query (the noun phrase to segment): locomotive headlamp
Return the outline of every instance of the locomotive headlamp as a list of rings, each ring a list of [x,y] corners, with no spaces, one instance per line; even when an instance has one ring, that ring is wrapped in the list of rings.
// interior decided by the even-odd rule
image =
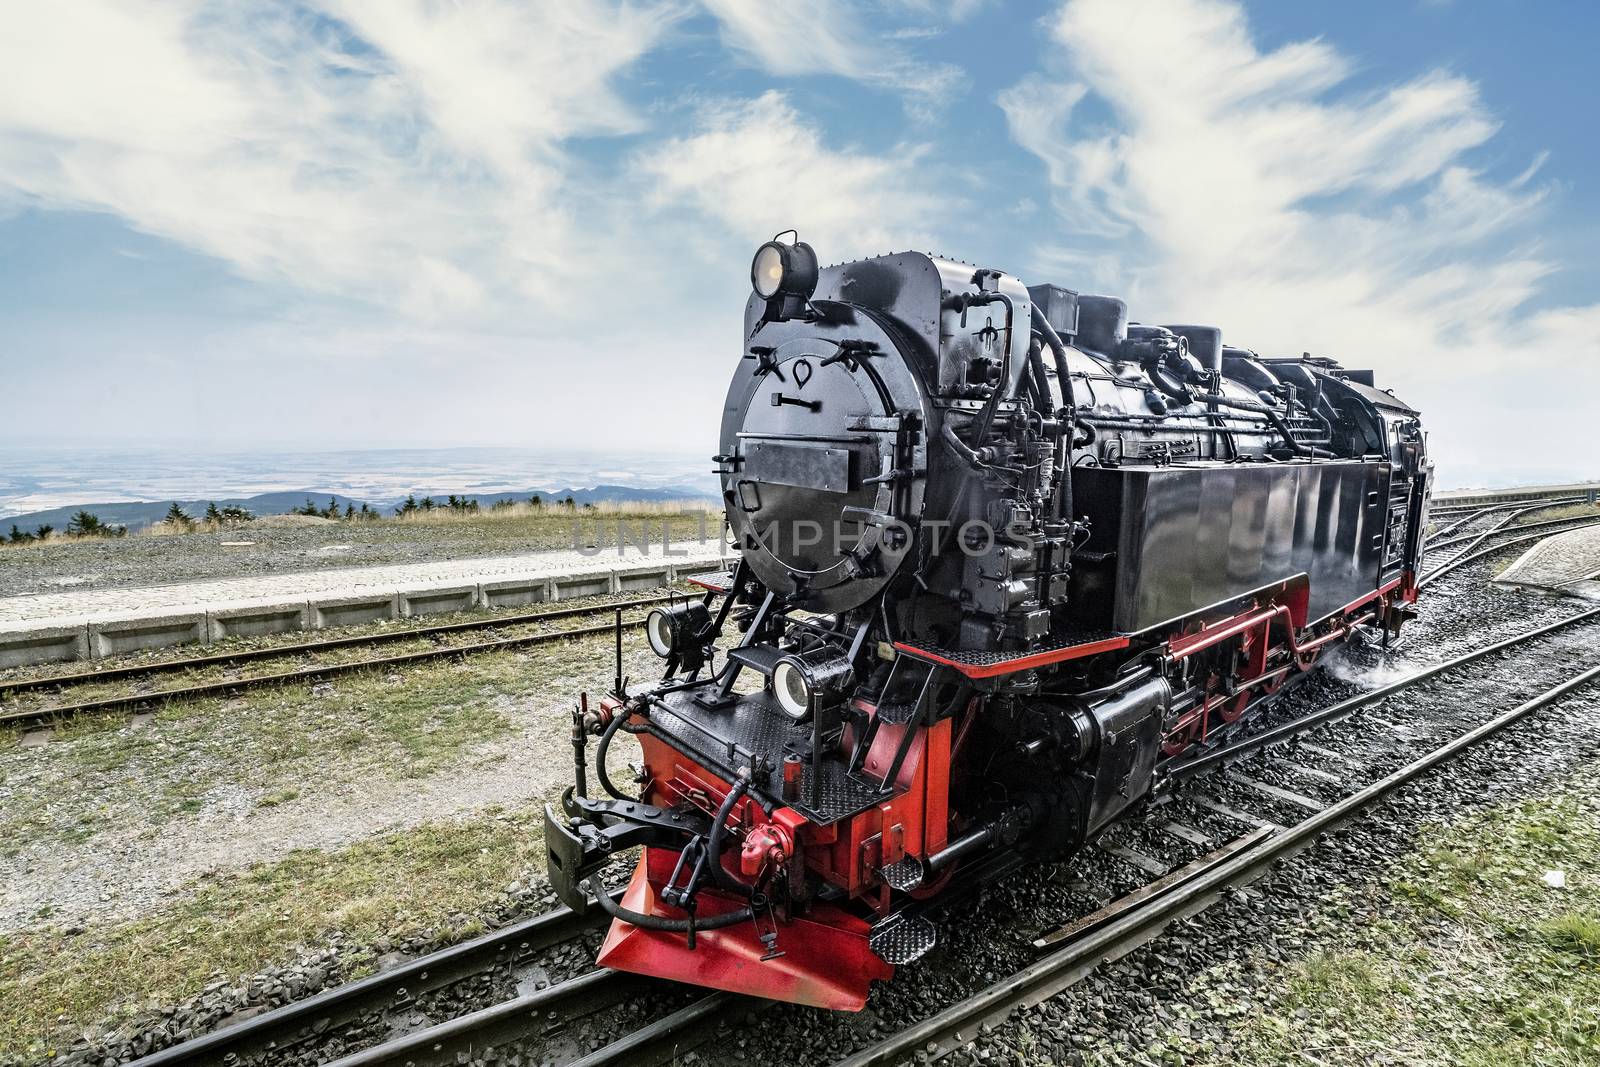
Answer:
[[[770,299],[776,295],[784,279],[785,268],[782,244],[771,242],[760,247],[752,264],[752,282],[756,293],[764,299]]]
[[[751,281],[756,295],[768,303],[766,318],[775,322],[795,317],[803,312],[818,283],[818,263],[814,250],[805,242],[786,243],[775,238],[759,248],[752,262]]]
[[[658,656],[665,658],[675,655],[681,659],[696,657],[713,625],[709,610],[702,601],[690,601],[682,604],[652,610],[647,617],[645,626],[647,641]]]
[[[772,673],[773,694],[781,710],[793,720],[802,721],[809,717],[817,702],[830,700],[846,690],[853,674],[849,660],[832,648],[820,648],[804,653],[787,656],[777,662]]]

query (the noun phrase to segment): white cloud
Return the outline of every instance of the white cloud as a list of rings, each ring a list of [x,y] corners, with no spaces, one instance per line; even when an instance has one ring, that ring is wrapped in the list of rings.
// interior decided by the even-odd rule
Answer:
[[[951,95],[965,81],[962,72],[951,65],[920,62],[856,16],[860,6],[840,0],[811,0],[805,4],[746,0],[702,0],[706,8],[719,20],[724,43],[769,73],[787,77],[831,74],[903,92],[913,113],[928,116],[932,105]],[[973,4],[959,1],[951,6],[951,18],[968,15]]]
[[[915,14],[924,18],[952,22],[965,22],[991,5],[989,0],[884,0],[887,7],[892,10],[897,9],[903,12]]]
[[[930,223],[938,216],[938,200],[919,186],[926,149],[909,144],[880,155],[828,147],[820,131],[797,113],[782,94],[773,91],[752,101],[711,105],[702,112],[697,131],[662,144],[638,157],[636,169],[657,209],[687,204],[701,215],[718,220],[727,231],[753,248],[780,227],[793,226],[829,262],[911,247],[928,240]]]
[[[1554,266],[1542,260],[1529,226],[1545,193],[1528,185],[1539,161],[1514,180],[1496,182],[1465,160],[1498,129],[1471,81],[1438,71],[1378,91],[1344,91],[1352,64],[1320,39],[1263,51],[1255,44],[1240,5],[1222,0],[1070,0],[1046,22],[1050,37],[1061,48],[1058,74],[1031,76],[1000,96],[1013,137],[1045,163],[1068,240],[1039,249],[1042,266],[1084,272],[1060,280],[1129,294],[1136,319],[1218,322],[1229,340],[1278,355],[1310,350],[1356,365],[1377,365],[1383,380],[1431,412],[1444,468],[1489,470],[1501,461],[1480,433],[1514,376],[1505,359],[1514,343],[1519,366],[1565,364],[1573,343],[1595,348],[1576,325],[1596,318],[1594,308],[1530,316],[1519,312]],[[1114,116],[1110,128],[1083,117],[1091,95]],[[1446,407],[1444,381],[1475,383],[1466,392],[1451,387]],[[1184,57],[1152,70],[1150,55]]]
[[[28,351],[32,368],[75,367],[105,387],[80,421],[94,421],[97,434],[137,439],[154,423],[240,443],[313,434],[318,442],[520,441],[574,448],[651,445],[671,441],[713,451],[721,383],[729,371],[725,347],[707,339],[736,338],[748,283],[743,273],[754,245],[785,225],[797,225],[829,261],[915,242],[937,216],[934,198],[919,191],[921,146],[899,145],[881,152],[833,143],[777,93],[699,112],[629,105],[625,80],[686,12],[676,0],[179,0],[151,9],[128,0],[64,0],[10,11],[0,40],[0,206],[108,213],[131,228],[216,259],[249,282],[239,303],[213,307],[205,296],[135,312],[101,306],[85,292],[83,316],[20,313],[9,323],[7,354]],[[18,433],[47,436],[59,421],[59,369],[16,381]],[[595,422],[596,404],[638,415],[604,426]],[[646,129],[646,119],[689,124],[673,139]],[[629,134],[634,140],[608,147],[586,139]],[[394,411],[440,413],[420,426]],[[656,274],[638,272],[641,247]]]
[[[478,0],[444,6],[413,0],[334,0],[291,7],[262,0],[239,4],[187,2],[152,7],[119,0],[78,0],[13,9],[0,42],[0,194],[47,206],[112,211],[140,229],[223,259],[248,277],[394,306],[422,317],[481,311],[502,295],[550,300],[581,261],[572,215],[584,189],[562,147],[569,138],[632,131],[640,122],[612,88],[614,79],[657,41],[680,12],[672,6],[584,0],[552,5]]]

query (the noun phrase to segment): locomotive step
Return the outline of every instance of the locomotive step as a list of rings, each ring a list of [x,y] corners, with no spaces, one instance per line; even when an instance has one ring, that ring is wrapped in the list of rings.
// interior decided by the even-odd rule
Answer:
[[[781,649],[769,646],[754,645],[733,648],[728,651],[727,657],[732,660],[750,668],[767,677],[771,677],[779,659],[785,654]]]
[[[701,573],[688,576],[683,580],[689,583],[716,593],[727,593],[733,586],[733,571],[718,571]]]
[[[869,934],[869,946],[874,953],[887,962],[898,966],[914,962],[936,946],[938,933],[936,925],[924,916],[895,913],[875,924]]]
[[[904,892],[918,887],[924,879],[924,869],[922,864],[916,857],[906,856],[900,860],[881,869],[877,872],[884,882],[893,889]]]

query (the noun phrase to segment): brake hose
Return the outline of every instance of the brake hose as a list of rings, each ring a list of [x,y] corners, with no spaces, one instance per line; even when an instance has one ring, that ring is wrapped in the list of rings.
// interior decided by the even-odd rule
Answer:
[[[616,799],[635,803],[640,802],[640,798],[629,796],[618,790],[610,779],[607,768],[606,758],[609,744],[630,713],[622,712],[614,716],[604,729],[597,746],[595,764],[598,778],[605,791]]]

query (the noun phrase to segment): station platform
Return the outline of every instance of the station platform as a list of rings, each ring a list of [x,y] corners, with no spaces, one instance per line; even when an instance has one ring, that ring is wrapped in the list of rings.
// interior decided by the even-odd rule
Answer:
[[[1600,599],[1600,527],[1589,527],[1558,533],[1536,543],[1494,579],[1497,583],[1595,599]]]
[[[187,643],[208,644],[227,636],[248,636],[365,623],[443,612],[515,607],[596,595],[658,588],[685,576],[729,566],[729,549],[714,541],[677,546],[670,555],[630,547],[587,553],[570,550],[425,563],[329,569],[310,572],[199,581],[138,588],[112,588],[0,597],[0,668],[76,660],[93,660],[139,650]]]

